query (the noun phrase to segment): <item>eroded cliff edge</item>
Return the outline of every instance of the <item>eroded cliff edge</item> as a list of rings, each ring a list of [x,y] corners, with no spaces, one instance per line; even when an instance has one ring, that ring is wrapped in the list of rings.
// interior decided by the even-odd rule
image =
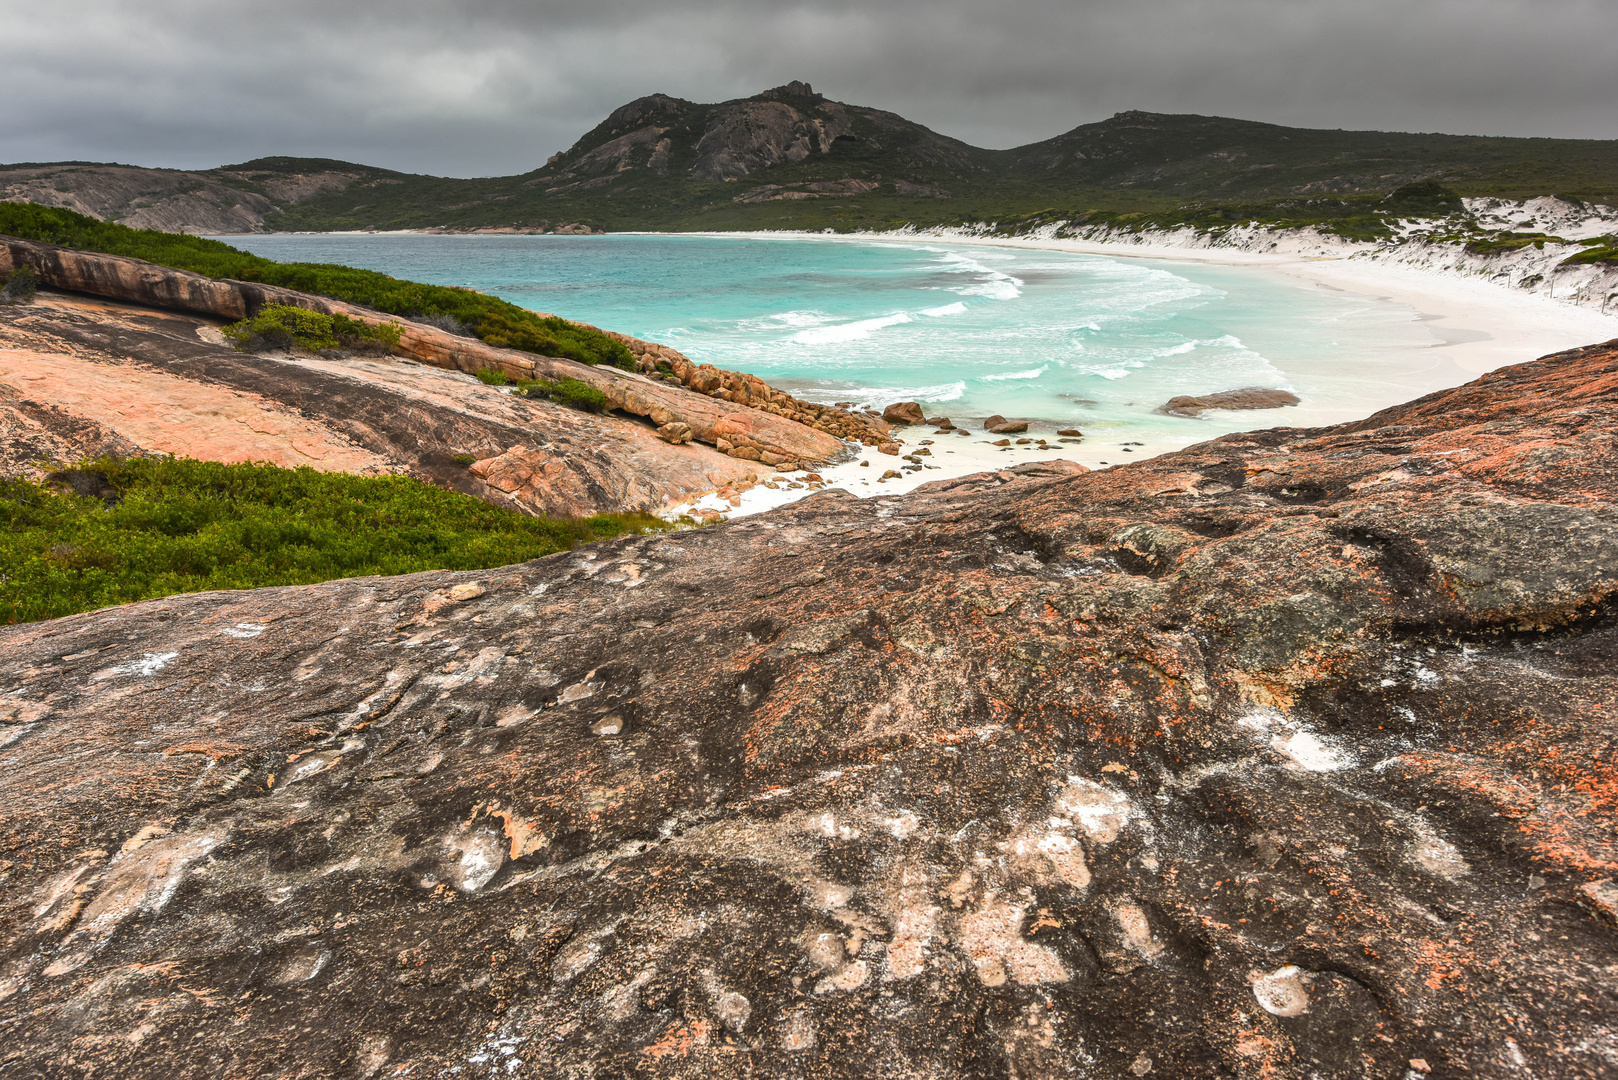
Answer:
[[[1618,721],[1618,342],[1548,357],[1338,428],[1237,434],[1133,466],[1080,475],[1035,465],[865,501],[828,491],[771,514],[675,536],[631,538],[500,570],[184,596],[0,631],[4,903],[0,911],[0,1055],[8,1076],[870,1076],[1601,1077],[1616,1070]]]

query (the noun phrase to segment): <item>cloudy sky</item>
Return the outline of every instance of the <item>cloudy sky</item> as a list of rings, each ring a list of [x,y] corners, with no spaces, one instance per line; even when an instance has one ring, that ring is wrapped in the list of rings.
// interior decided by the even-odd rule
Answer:
[[[979,146],[1008,147],[1047,137],[1124,109],[1215,114],[1303,126],[1618,139],[1618,4],[1611,0],[817,0],[252,0],[0,0],[0,161],[94,160],[198,168],[275,154],[336,157],[409,171],[466,176],[516,173],[534,168],[627,100],[656,91],[705,102],[743,96],[801,78],[834,99],[884,107]]]

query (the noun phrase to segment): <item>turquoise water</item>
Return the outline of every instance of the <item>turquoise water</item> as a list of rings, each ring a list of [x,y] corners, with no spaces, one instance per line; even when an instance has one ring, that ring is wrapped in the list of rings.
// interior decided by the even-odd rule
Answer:
[[[957,420],[994,413],[1037,421],[1036,430],[1074,424],[1114,445],[1137,441],[1146,453],[1254,426],[1319,424],[1347,420],[1466,378],[1437,354],[1413,309],[1241,268],[903,240],[833,240],[623,235],[592,237],[327,234],[228,237],[229,242],[270,258],[343,263],[422,281],[480,289],[519,304],[670,344],[697,361],[750,372],[808,399],[874,406],[910,399]],[[1258,413],[1213,413],[1196,420],[1163,416],[1153,411],[1173,395],[1215,392],[1245,386],[1282,387],[1302,396],[1302,407]]]

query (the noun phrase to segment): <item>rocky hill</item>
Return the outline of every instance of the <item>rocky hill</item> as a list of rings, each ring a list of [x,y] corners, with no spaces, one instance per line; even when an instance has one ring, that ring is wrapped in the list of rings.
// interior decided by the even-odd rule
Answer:
[[[1618,341],[1522,364],[1350,425],[1237,434],[1126,467],[1085,474],[1035,464],[864,501],[831,490],[763,516],[668,537],[635,537],[500,570],[183,596],[0,630],[0,1059],[10,1077],[436,1076],[857,1077],[1610,1077],[1618,1068],[1618,844],[1618,674]]]
[[[1058,207],[1071,214],[1097,208],[1121,213],[1166,210],[1191,202],[1380,197],[1412,181],[1440,181],[1465,195],[1519,198],[1558,195],[1618,205],[1618,141],[1491,138],[1425,134],[1309,130],[1214,117],[1126,112],[1032,145],[999,152],[976,148],[881,109],[832,101],[800,81],[748,98],[706,105],[658,93],[629,102],[533,173],[469,180],[410,175],[328,160],[271,157],[196,174],[76,163],[0,167],[0,198],[41,202],[143,226],[201,232],[391,228],[556,232],[633,229],[845,228],[997,221]]]

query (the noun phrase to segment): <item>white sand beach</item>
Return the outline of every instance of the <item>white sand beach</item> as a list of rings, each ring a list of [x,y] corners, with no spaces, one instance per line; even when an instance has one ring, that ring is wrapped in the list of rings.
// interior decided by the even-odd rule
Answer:
[[[1571,348],[1618,338],[1618,317],[1533,292],[1450,271],[1348,257],[1355,249],[1296,235],[1282,238],[1273,251],[1121,244],[1045,238],[983,238],[918,231],[900,233],[840,235],[777,232],[712,234],[767,239],[895,242],[1043,250],[1185,264],[1206,263],[1280,276],[1304,287],[1334,290],[1410,309],[1413,326],[1409,350],[1432,350],[1437,382],[1416,393],[1459,384],[1494,369]],[[1006,449],[992,444],[998,439],[967,418],[952,417],[965,433],[935,434],[932,427],[898,428],[905,454],[925,447],[921,470],[904,470],[908,462],[867,449],[853,461],[820,471],[827,487],[840,487],[862,497],[905,492],[927,482],[1039,460],[1066,459],[1092,469],[1110,467],[1180,448],[1198,440],[1195,433],[1175,442],[1123,444],[1093,439],[1060,443],[1055,424],[1034,423]],[[729,500],[713,496],[672,510],[680,513],[698,507],[740,517],[799,499],[811,491],[799,474],[772,480]],[[1251,427],[1304,426],[1350,419],[1295,409],[1274,409],[1251,413]],[[881,479],[888,470],[901,470],[901,477]]]

